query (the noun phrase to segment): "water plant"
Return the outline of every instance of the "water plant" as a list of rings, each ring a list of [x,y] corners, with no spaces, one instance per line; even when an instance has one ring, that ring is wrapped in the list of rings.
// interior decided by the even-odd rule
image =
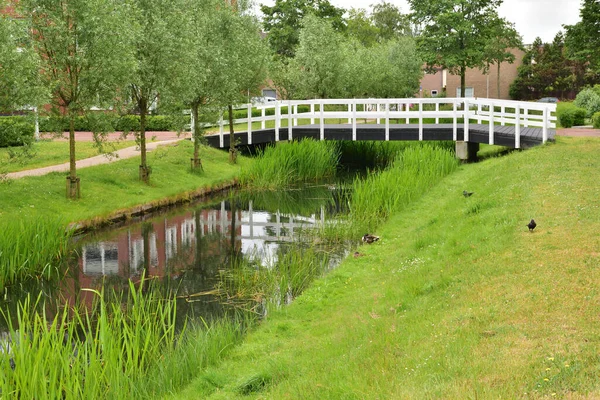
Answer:
[[[23,218],[18,220],[4,221],[0,224],[0,288],[18,280],[33,278],[44,279],[48,280],[59,275],[61,262],[68,253],[71,233],[60,220],[48,218]]]
[[[285,187],[294,183],[315,181],[325,178],[334,176],[337,168],[339,157],[339,149],[336,143],[327,141],[321,142],[310,139],[285,143],[279,143],[273,146],[268,146],[248,169],[242,172],[240,182],[256,188],[271,189]]]
[[[350,214],[349,219],[352,233],[356,234],[374,230],[378,224],[386,220],[392,213],[400,210],[457,168],[459,164],[453,153],[443,146],[427,144],[418,144],[407,147],[397,155],[392,165],[380,173],[369,173],[366,178],[355,178],[353,186],[353,192],[350,202]]]

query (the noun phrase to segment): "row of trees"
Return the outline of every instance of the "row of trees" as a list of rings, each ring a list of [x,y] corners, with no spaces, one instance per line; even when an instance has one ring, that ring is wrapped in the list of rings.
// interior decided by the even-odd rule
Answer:
[[[151,171],[146,155],[145,118],[159,99],[161,107],[175,109],[190,108],[197,122],[202,108],[218,109],[245,100],[249,90],[256,90],[265,79],[268,53],[260,34],[259,23],[237,1],[219,0],[21,0],[15,3],[3,1],[2,8],[15,10],[0,17],[0,88],[4,89],[0,99],[2,108],[14,109],[24,105],[51,105],[50,112],[68,123],[71,167],[67,181],[68,197],[79,197],[79,179],[76,175],[74,121],[77,116],[89,114],[92,107],[123,112],[134,110],[140,113],[140,131],[135,133],[141,149],[140,180],[148,183]],[[196,167],[200,165],[197,146],[194,155]],[[198,122],[193,136],[200,137]]]
[[[509,50],[522,47],[521,39],[513,25],[497,15],[497,9],[503,0],[449,0],[432,2],[428,0],[408,0],[413,13],[403,15],[397,7],[384,1],[374,5],[370,13],[363,9],[349,9],[347,18],[343,18],[344,10],[331,6],[328,0],[277,0],[273,7],[263,6],[264,27],[268,34],[270,46],[280,64],[279,70],[286,73],[276,75],[276,82],[289,96],[323,96],[335,94],[391,96],[410,95],[415,94],[421,74],[413,72],[412,64],[425,64],[429,71],[440,67],[461,76],[461,94],[465,92],[465,76],[468,68],[488,69],[495,64],[500,72],[501,62],[513,62],[515,57]],[[299,70],[309,82],[298,81]],[[344,79],[349,82],[345,84],[335,82]],[[310,18],[301,18],[307,15],[315,16]],[[363,79],[370,76],[375,79]],[[401,82],[403,86],[394,86]]]

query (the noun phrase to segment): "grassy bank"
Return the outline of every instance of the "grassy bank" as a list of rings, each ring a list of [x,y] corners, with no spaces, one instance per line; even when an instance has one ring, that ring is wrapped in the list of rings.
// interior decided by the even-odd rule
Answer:
[[[4,148],[0,148],[0,174],[25,170],[40,168],[69,162],[69,143],[66,141],[41,141],[33,143],[30,147]],[[76,158],[79,160],[95,156],[99,154],[97,145],[96,147],[93,142],[86,142],[80,141],[76,143]],[[135,146],[134,140],[122,141],[108,142],[103,145],[103,151],[112,152],[127,147]]]
[[[241,156],[237,165],[232,165],[227,162],[227,153],[212,148],[203,148],[201,154],[204,170],[203,174],[190,172],[190,161],[193,145],[188,141],[181,141],[174,145],[160,147],[155,151],[148,153],[148,162],[152,169],[151,182],[148,186],[138,180],[138,170],[139,158],[124,159],[110,164],[81,169],[77,172],[81,182],[82,199],[75,201],[65,199],[65,173],[53,173],[43,176],[0,181],[0,224],[27,216],[34,218],[38,217],[59,215],[67,222],[90,220],[100,221],[110,216],[121,214],[123,210],[131,209],[144,204],[162,203],[165,199],[186,198],[191,193],[203,188],[214,187],[233,180],[239,175],[241,168],[250,161]]]
[[[274,399],[407,398],[485,399],[508,398],[595,398],[600,396],[598,349],[600,338],[600,322],[598,316],[600,269],[600,188],[596,181],[600,165],[600,140],[558,138],[557,143],[461,167],[418,201],[393,216],[378,232],[382,241],[360,248],[361,256],[348,258],[340,268],[317,282],[287,308],[270,314],[267,321],[220,365],[206,370],[192,385],[172,398],[265,398]],[[539,225],[532,234],[525,226],[532,217]],[[475,191],[473,197],[462,197],[462,190]]]

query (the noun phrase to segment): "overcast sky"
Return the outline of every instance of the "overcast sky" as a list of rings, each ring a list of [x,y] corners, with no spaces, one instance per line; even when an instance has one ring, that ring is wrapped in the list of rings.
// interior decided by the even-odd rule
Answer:
[[[505,0],[499,9],[499,14],[515,24],[516,29],[522,36],[525,44],[530,44],[538,35],[545,42],[551,42],[558,31],[562,29],[562,24],[571,25],[579,22],[579,12],[582,0]],[[370,9],[370,5],[379,2],[379,0],[329,0],[336,6],[348,9],[353,7],[358,8]],[[398,7],[404,13],[410,12],[407,0],[386,0]],[[256,3],[272,6],[275,0],[255,0]]]

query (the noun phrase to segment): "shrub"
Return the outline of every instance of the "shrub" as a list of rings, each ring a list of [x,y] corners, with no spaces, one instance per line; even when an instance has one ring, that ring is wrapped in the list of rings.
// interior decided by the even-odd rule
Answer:
[[[561,126],[565,128],[569,128],[573,126],[583,125],[585,124],[586,110],[578,107],[573,104],[569,103],[562,103],[557,110],[557,117],[559,122]]]
[[[0,147],[19,146],[27,145],[33,143],[35,129],[33,124],[29,122],[23,117],[2,117],[0,120]]]
[[[595,89],[591,88],[586,88],[579,92],[576,97],[573,104],[578,107],[582,108],[586,110],[586,117],[591,118],[593,114],[600,111],[600,94]]]
[[[594,128],[596,129],[600,129],[600,112],[596,112],[592,117],[592,123]]]

